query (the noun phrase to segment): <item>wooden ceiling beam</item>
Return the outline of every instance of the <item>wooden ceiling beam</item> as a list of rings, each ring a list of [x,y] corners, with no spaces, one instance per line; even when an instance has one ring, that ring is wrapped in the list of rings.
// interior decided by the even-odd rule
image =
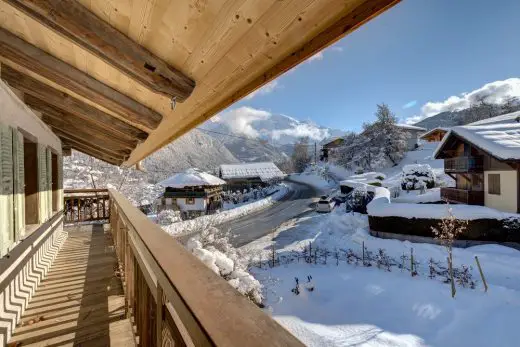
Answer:
[[[123,162],[119,160],[111,157],[103,153],[98,152],[94,150],[91,148],[82,146],[82,145],[70,143],[65,140],[64,141],[65,146],[69,146],[74,149],[90,156],[106,162],[113,165],[120,166]]]
[[[6,0],[6,2],[83,48],[91,52],[137,81],[154,91],[164,94],[170,97],[176,97],[178,101],[182,102],[190,96],[195,86],[195,82],[178,70],[165,62],[95,15],[76,0],[49,0],[45,1],[31,0]]]
[[[80,149],[84,151],[89,151],[89,153],[95,154],[99,157],[104,158],[108,158],[113,161],[119,163],[124,161],[125,159],[99,150],[89,145],[87,145],[81,142],[78,142],[63,138],[62,139],[62,143],[73,148],[75,148]]]
[[[115,131],[122,136],[131,139],[145,140],[148,136],[146,132],[106,113],[80,100],[58,90],[16,70],[4,64],[1,70],[1,78],[11,86],[23,92],[28,97],[25,103],[38,111],[45,112],[38,109],[38,103],[34,101],[36,98],[54,106],[62,110],[66,110],[70,113],[80,118],[84,121],[97,124],[111,130]]]
[[[3,28],[0,28],[0,56],[74,93],[117,114],[123,119],[133,124],[142,126],[148,129],[156,129],[162,119],[162,115],[95,79],[89,75],[19,38]]]
[[[52,106],[50,106],[46,112],[42,116],[42,120],[48,125],[60,130],[71,133],[76,134],[78,137],[83,138],[88,141],[92,139],[96,139],[103,142],[105,147],[115,150],[132,150],[135,148],[135,144],[130,143],[126,140],[117,137],[108,133],[99,131],[100,129],[90,126],[86,126],[78,122],[74,122],[67,118],[67,116],[63,116],[61,111],[55,110],[51,110]]]
[[[123,150],[116,150],[106,147],[102,141],[96,139],[92,139],[92,138],[87,141],[84,139],[75,135],[75,134],[69,131],[65,131],[55,128],[51,126],[51,128],[56,135],[62,139],[67,140],[70,142],[75,143],[83,144],[85,146],[91,147],[101,152],[106,153],[111,156],[115,158],[125,159],[130,155],[129,151]]]

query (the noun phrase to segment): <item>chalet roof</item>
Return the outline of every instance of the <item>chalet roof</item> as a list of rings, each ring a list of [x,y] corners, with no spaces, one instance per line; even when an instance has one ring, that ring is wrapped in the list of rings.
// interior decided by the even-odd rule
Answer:
[[[428,131],[419,137],[422,138],[426,137],[437,131],[443,131],[447,133],[450,129],[451,128],[443,127],[437,127]]]
[[[322,50],[401,1],[399,0],[335,0],[305,1],[142,1],[70,0],[50,1],[0,0],[0,38],[2,65],[1,78],[24,93],[25,104],[43,114],[42,120],[53,128],[65,146],[76,149],[116,165],[134,165],[211,117]]]
[[[437,157],[450,135],[455,134],[498,159],[503,160],[520,160],[520,111],[508,114],[494,117],[466,125],[453,127],[450,131],[443,139],[435,151],[434,156]]]
[[[396,124],[396,126],[401,128],[405,130],[420,131],[427,131],[427,129],[420,127],[412,125],[404,124]]]
[[[158,184],[164,187],[181,188],[189,187],[208,186],[214,186],[223,185],[226,183],[224,180],[195,168],[190,168],[183,172],[177,173],[165,180]]]
[[[221,177],[224,179],[249,178],[258,177],[264,182],[274,179],[279,178],[285,177],[285,174],[272,162],[262,162],[258,163],[229,164],[220,165],[220,169]]]

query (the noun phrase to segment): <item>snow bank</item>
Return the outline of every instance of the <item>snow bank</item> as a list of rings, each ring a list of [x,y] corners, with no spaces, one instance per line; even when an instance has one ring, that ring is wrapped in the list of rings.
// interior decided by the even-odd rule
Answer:
[[[420,191],[416,191],[402,192],[400,196],[392,199],[392,203],[427,203],[438,202],[442,201],[440,194],[440,188],[434,188],[427,190],[424,194],[420,194]]]
[[[164,230],[171,235],[189,234],[212,225],[218,225],[243,216],[270,206],[285,196],[289,191],[289,187],[281,183],[279,191],[268,197],[239,207],[211,215],[206,215],[193,219],[171,224],[163,227]]]
[[[440,219],[447,216],[447,205],[443,204],[424,204],[402,203],[390,203],[390,192],[385,188],[377,188],[375,197],[367,206],[367,211],[370,216],[385,217],[423,218],[428,219]],[[495,219],[500,220],[510,218],[519,218],[520,214],[507,213],[483,206],[467,205],[449,205],[455,218],[466,220],[489,219]]]

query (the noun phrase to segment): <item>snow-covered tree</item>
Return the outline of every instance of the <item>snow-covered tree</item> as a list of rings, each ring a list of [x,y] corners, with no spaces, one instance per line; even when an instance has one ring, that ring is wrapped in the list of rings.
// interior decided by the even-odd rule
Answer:
[[[309,139],[306,137],[298,139],[298,141],[294,146],[294,150],[292,156],[292,161],[294,168],[295,172],[303,172],[307,166],[311,161],[311,157],[309,154]]]

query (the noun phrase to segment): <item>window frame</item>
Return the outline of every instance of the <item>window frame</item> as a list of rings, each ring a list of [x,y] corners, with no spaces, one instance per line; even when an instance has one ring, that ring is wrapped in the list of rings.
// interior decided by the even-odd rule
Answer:
[[[185,197],[185,201],[186,205],[194,205],[195,203],[195,198],[191,197],[187,197],[186,199]]]
[[[488,194],[493,195],[501,195],[501,184],[500,173],[489,173],[488,176],[488,185],[487,190]]]

